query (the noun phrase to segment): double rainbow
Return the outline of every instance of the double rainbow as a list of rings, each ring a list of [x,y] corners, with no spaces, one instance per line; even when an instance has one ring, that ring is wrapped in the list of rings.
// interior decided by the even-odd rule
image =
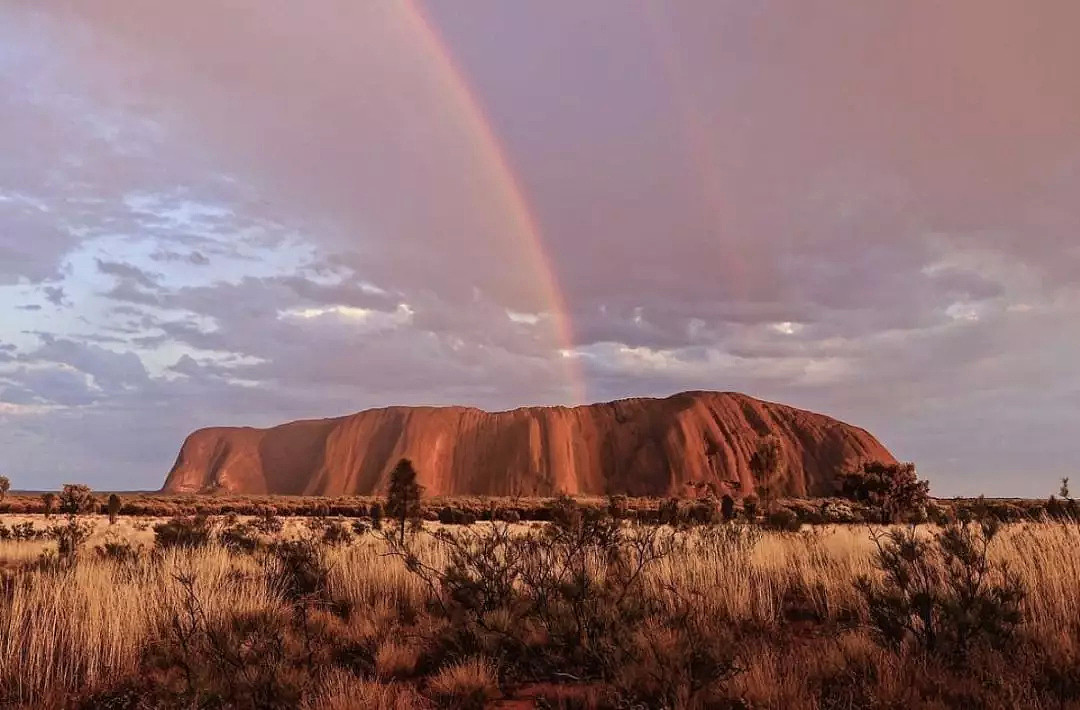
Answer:
[[[556,273],[545,250],[541,229],[519,181],[509,163],[506,152],[480,102],[436,29],[415,0],[400,0],[408,23],[420,40],[421,50],[430,56],[430,63],[452,104],[448,109],[456,113],[467,126],[466,132],[483,166],[491,172],[492,182],[497,188],[496,198],[502,203],[512,221],[514,234],[526,251],[538,282],[558,346],[560,366],[575,403],[585,403],[586,387],[578,359],[574,354],[574,336],[572,324]]]

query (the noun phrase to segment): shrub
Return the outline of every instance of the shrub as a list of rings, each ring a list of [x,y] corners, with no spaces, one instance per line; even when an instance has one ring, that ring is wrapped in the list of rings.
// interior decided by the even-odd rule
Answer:
[[[658,510],[658,522],[663,525],[673,525],[677,523],[679,518],[679,501],[675,498],[669,498],[661,503]]]
[[[877,514],[881,523],[896,522],[904,516],[926,506],[929,495],[929,485],[927,481],[918,479],[914,463],[887,463],[873,461],[864,463],[860,468],[841,476],[839,480],[839,494],[843,497],[866,504]]]
[[[735,502],[731,495],[724,495],[721,500],[721,516],[725,522],[732,522],[735,518]]]
[[[122,507],[122,502],[120,498],[117,494],[114,493],[109,496],[107,503],[107,513],[110,525],[115,524],[117,517],[121,511]]]
[[[264,506],[260,508],[258,516],[251,523],[252,527],[258,532],[265,535],[275,535],[281,532],[284,526],[282,519],[278,516],[275,508],[268,506]]]
[[[155,540],[155,546],[159,549],[164,550],[173,548],[194,549],[208,545],[213,539],[214,527],[212,522],[207,515],[175,517],[168,521],[154,526]]]
[[[38,531],[32,522],[25,521],[20,523],[15,524],[11,527],[10,534],[11,539],[18,541],[29,541],[37,539],[43,534]],[[61,528],[55,527],[52,531],[53,536],[57,537],[56,531]]]
[[[746,498],[743,503],[743,511],[745,520],[749,523],[753,523],[756,522],[757,516],[757,498]]]
[[[128,564],[139,560],[141,556],[141,548],[132,544],[129,540],[119,539],[105,541],[101,546],[97,548],[98,553],[102,558],[112,560],[119,563]]]
[[[565,497],[552,505],[553,522],[536,530],[513,532],[507,524],[435,532],[433,537],[443,549],[448,563],[439,569],[427,565],[406,547],[390,541],[392,553],[404,558],[406,568],[439,593],[438,608],[454,625],[453,636],[445,642],[453,648],[483,650],[512,664],[518,673],[548,677],[559,672],[589,677],[608,677],[628,661],[632,636],[649,613],[669,606],[669,601],[653,596],[643,583],[642,573],[675,550],[678,533],[655,526],[626,525],[609,517],[604,510],[583,507]]]
[[[69,483],[64,485],[59,495],[59,511],[70,516],[90,512],[96,504],[89,486]]]
[[[224,547],[235,552],[246,553],[253,553],[259,548],[260,544],[258,533],[254,525],[247,523],[237,523],[223,527],[218,534],[218,543]]]
[[[352,530],[340,521],[330,521],[323,528],[321,539],[324,544],[333,547],[341,546],[351,544],[353,537]]]
[[[510,508],[508,509],[499,509],[496,515],[496,519],[509,523],[519,523],[521,520],[521,513],[516,509]]]
[[[778,508],[766,514],[766,526],[771,529],[782,532],[799,532],[803,524],[798,515],[792,511],[786,508]]]
[[[629,510],[626,496],[622,495],[610,495],[607,502],[608,513],[613,519],[622,520],[629,518]]]
[[[682,511],[680,517],[681,521],[687,524],[706,525],[717,523],[720,519],[720,512],[715,500],[710,498],[695,502]]]
[[[167,635],[163,642],[151,647],[149,662],[151,666],[163,669],[173,681],[169,687],[153,684],[134,693],[140,700],[134,707],[212,707],[245,709],[298,707],[308,688],[317,665],[327,661],[324,647],[315,636],[306,616],[296,618],[282,609],[243,610],[222,615],[208,613],[198,595],[195,578],[182,575],[178,577],[184,596],[166,627]]]
[[[55,510],[57,497],[55,493],[51,492],[42,493],[43,512],[46,518],[50,518]]]
[[[289,600],[298,603],[328,599],[330,569],[322,549],[318,543],[309,539],[280,541],[274,544],[271,549],[275,565],[271,574],[272,582]]]
[[[787,466],[785,453],[781,439],[775,435],[768,435],[759,439],[751,456],[748,465],[755,482],[755,489],[760,497],[766,502],[766,509],[770,508],[773,501],[781,492],[781,485]]]
[[[876,562],[884,577],[880,584],[861,576],[855,585],[867,603],[871,620],[881,640],[888,645],[897,646],[910,640],[926,651],[961,659],[973,644],[984,643],[996,648],[1004,648],[1013,638],[1020,621],[1024,590],[1005,564],[991,562],[988,550],[999,528],[996,521],[988,520],[980,524],[953,524],[929,538],[921,538],[914,527],[873,536],[877,547]]]
[[[92,529],[90,525],[81,521],[73,515],[68,517],[68,523],[53,528],[52,533],[57,541],[57,554],[61,562],[67,564],[75,564],[82,547],[91,535]]]

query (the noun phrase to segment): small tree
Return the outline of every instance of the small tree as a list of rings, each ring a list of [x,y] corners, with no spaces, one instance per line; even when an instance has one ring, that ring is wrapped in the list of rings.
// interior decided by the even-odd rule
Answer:
[[[729,495],[724,495],[721,500],[721,511],[724,522],[731,522],[735,517],[734,499]]]
[[[894,522],[903,515],[917,510],[927,503],[929,492],[929,482],[918,479],[914,463],[886,463],[878,461],[871,461],[864,464],[859,468],[840,477],[840,495],[868,505],[879,513],[882,523]]]
[[[1066,499],[1071,499],[1070,491],[1069,486],[1069,478],[1064,476],[1061,480],[1061,484],[1059,494],[1061,498]]]
[[[770,512],[775,498],[779,491],[780,480],[785,472],[786,466],[783,445],[778,436],[771,435],[760,438],[749,461],[749,467],[755,479],[755,487],[759,496],[765,504],[766,513]]]
[[[60,512],[70,516],[75,516],[89,511],[94,506],[94,499],[90,487],[83,484],[70,484],[64,484],[59,496]]]
[[[1025,588],[1004,561],[996,562],[990,557],[989,548],[1001,526],[995,519],[986,518],[979,524],[952,524],[928,538],[920,536],[915,527],[871,533],[877,548],[874,562],[882,574],[876,577],[862,575],[856,579],[855,587],[866,601],[872,626],[876,628],[880,642],[897,648],[909,640],[933,654],[945,654],[963,663],[972,644],[982,642],[997,648],[1008,648],[1022,619]]]
[[[107,511],[110,525],[114,525],[122,507],[122,502],[120,498],[117,494],[113,493],[109,497],[107,504]]]
[[[6,476],[0,476],[0,501],[4,500],[11,487],[10,479]]]
[[[55,510],[57,497],[55,493],[51,492],[47,492],[41,495],[44,509],[44,514],[47,518],[51,516]]]
[[[744,516],[747,522],[752,524],[756,521],[757,515],[758,499],[753,496],[746,498],[743,502],[743,510]]]
[[[421,518],[421,507],[420,503],[422,488],[416,481],[416,472],[410,460],[406,459],[401,459],[391,473],[388,493],[385,508],[385,513],[398,521],[400,525],[400,542],[404,544],[405,532],[407,522],[412,521],[414,525],[418,525]]]
[[[64,484],[59,497],[60,509],[67,517],[67,523],[56,531],[58,546],[57,552],[61,561],[66,564],[74,564],[78,556],[80,548],[90,536],[90,526],[80,521],[78,516],[82,513],[89,511],[94,505],[94,499],[89,487],[82,484]]]

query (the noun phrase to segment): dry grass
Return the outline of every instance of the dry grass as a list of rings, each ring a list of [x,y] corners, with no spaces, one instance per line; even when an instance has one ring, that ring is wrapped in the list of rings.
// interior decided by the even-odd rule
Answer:
[[[336,671],[329,674],[316,694],[304,702],[303,710],[417,710],[431,705],[410,686],[364,680],[346,672]]]
[[[729,682],[728,693],[755,708],[872,707],[856,697],[823,705],[835,679],[871,674],[875,692],[904,706],[913,671],[903,658],[875,644],[861,623],[867,611],[852,582],[860,574],[874,574],[873,547],[866,527],[825,526],[796,534],[765,533],[760,539],[740,542],[708,533],[690,532],[688,544],[646,571],[643,581],[650,593],[675,605],[691,598],[717,626],[753,630],[738,638],[742,671]],[[183,607],[186,593],[178,578],[190,575],[210,624],[257,613],[284,614],[289,607],[258,558],[214,547],[165,553],[122,564],[88,553],[72,568],[42,569],[29,563],[50,543],[0,541],[0,559],[9,570],[0,605],[0,706],[59,707],[71,699],[121,685],[142,672],[148,650],[162,643]],[[325,673],[307,696],[304,708],[323,710],[354,707],[405,708],[463,698],[493,698],[499,691],[499,673],[493,659],[449,656],[437,643],[448,622],[426,613],[433,593],[395,557],[385,555],[385,543],[369,535],[325,552],[330,564],[330,595],[351,610],[333,633],[350,644],[372,649],[373,672],[367,678],[340,669]],[[1025,587],[1023,633],[1041,644],[1048,663],[1076,664],[1080,647],[1080,525],[1025,523],[1007,527],[993,544],[992,557],[1009,565]],[[135,518],[112,527],[97,521],[93,544],[120,534],[147,545],[147,530]],[[446,564],[444,548],[422,542],[417,553],[430,566]],[[799,636],[799,623],[813,618],[816,631]],[[428,675],[415,686],[385,681],[417,676]],[[1026,695],[1000,695],[1024,706]],[[445,659],[424,670],[427,658]],[[491,614],[490,625],[498,628],[498,614]]]
[[[209,614],[223,616],[273,607],[277,601],[253,560],[234,557],[219,548],[187,553],[167,553],[160,558],[125,566],[88,556],[87,560],[69,569],[53,570],[29,569],[13,576],[7,602],[0,611],[0,677],[5,695],[0,701],[33,703],[53,700],[78,689],[104,687],[137,672],[142,653],[161,633],[180,603],[181,593],[175,576],[186,573],[195,577]]]
[[[438,671],[428,681],[428,689],[437,698],[449,705],[465,705],[480,707],[499,696],[498,671],[493,662],[485,658],[472,658],[452,664]]]

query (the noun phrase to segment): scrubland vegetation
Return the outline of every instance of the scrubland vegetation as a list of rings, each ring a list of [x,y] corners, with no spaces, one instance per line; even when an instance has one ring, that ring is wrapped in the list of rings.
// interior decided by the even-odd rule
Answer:
[[[547,502],[545,521],[519,522],[497,505],[489,520],[474,521],[462,506],[438,508],[443,522],[427,522],[407,479],[363,518],[330,515],[285,519],[266,509],[258,515],[182,516],[169,519],[101,515],[88,490],[65,489],[51,518],[8,520],[0,547],[0,706],[35,708],[468,708],[495,707],[632,708],[1080,708],[1080,525],[1066,513],[1004,524],[985,502],[973,512],[906,510],[889,495],[860,495],[869,519],[942,517],[920,524],[882,522],[801,526],[799,518],[777,520],[781,507],[772,500],[748,521],[746,507],[705,500],[654,502],[655,518],[644,520],[624,498],[584,504],[565,498]]]

